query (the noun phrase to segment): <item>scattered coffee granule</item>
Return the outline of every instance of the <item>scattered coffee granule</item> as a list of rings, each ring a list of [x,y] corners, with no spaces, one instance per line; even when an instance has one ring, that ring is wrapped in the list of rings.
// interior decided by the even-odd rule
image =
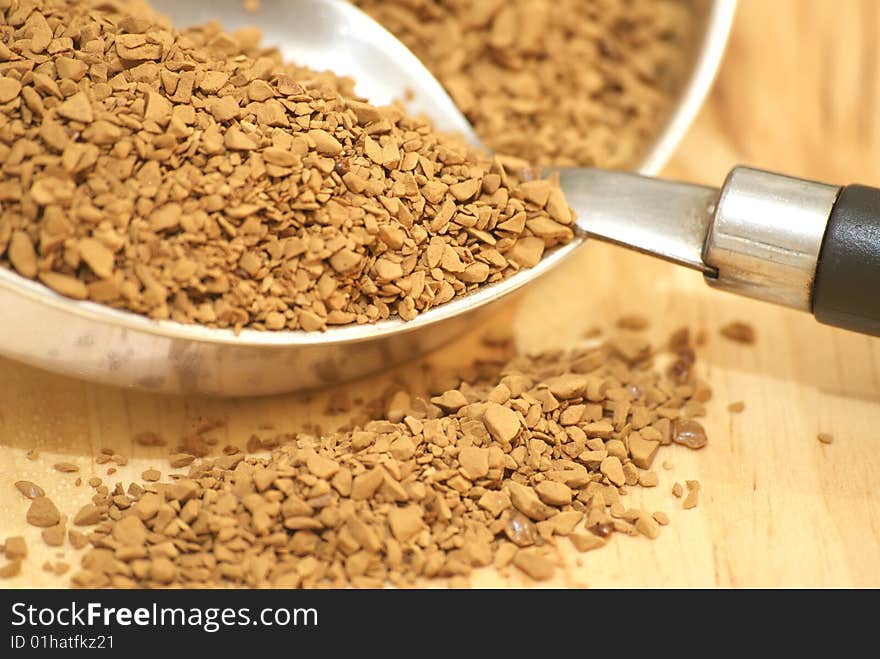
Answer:
[[[53,526],[42,529],[41,536],[44,542],[49,546],[55,547],[62,546],[64,541],[66,530],[65,519],[62,519],[59,523]]]
[[[81,532],[71,528],[68,532],[68,538],[71,545],[75,549],[81,549],[88,544],[88,540],[85,534]]]
[[[694,450],[700,449],[707,445],[708,439],[706,432],[702,425],[693,419],[676,419],[672,425],[672,441]]]
[[[634,164],[660,129],[682,81],[696,27],[690,3],[682,0],[461,0],[437,2],[433,0],[353,0],[399,38],[428,66],[471,122],[480,138],[492,149],[544,165],[626,168]]]
[[[51,561],[47,561],[43,564],[42,568],[44,571],[53,573],[57,576],[61,576],[70,570],[70,566],[67,562],[59,561],[53,564]]]
[[[22,561],[19,559],[11,561],[0,567],[0,579],[11,578],[16,576],[20,573]]]
[[[184,476],[135,487],[97,487],[91,504],[75,516],[74,523],[88,522],[90,546],[71,582],[79,587],[252,586],[300,587],[408,585],[424,578],[462,579],[481,566],[513,567],[532,579],[550,579],[556,566],[554,545],[570,541],[579,552],[599,548],[615,533],[656,537],[661,527],[650,512],[625,507],[625,496],[648,472],[656,452],[640,442],[653,442],[661,447],[670,430],[668,416],[684,407],[698,387],[695,376],[687,385],[676,384],[639,357],[628,359],[613,343],[594,347],[482,363],[463,377],[437,379],[448,388],[423,397],[412,391],[408,401],[383,402],[377,410],[394,410],[395,421],[383,417],[325,436],[303,432],[276,443],[266,456],[238,454],[193,460]]]
[[[149,447],[152,446],[165,446],[166,442],[157,434],[151,431],[145,431],[134,436],[133,440],[136,444]]]
[[[25,456],[28,460],[33,461],[38,460],[39,456],[38,452],[34,449],[28,449],[28,450],[25,455]],[[0,261],[0,264],[2,264],[2,261]]]
[[[621,329],[633,331],[641,331],[646,329],[649,325],[649,320],[643,316],[635,314],[624,316],[618,319],[617,323],[617,327]]]
[[[641,511],[635,523],[636,528],[641,534],[653,539],[659,537],[660,531],[660,527],[657,521],[649,514]]]
[[[89,300],[163,320],[234,329],[319,331],[330,325],[369,323],[396,316],[408,321],[421,312],[538,263],[547,249],[572,240],[574,217],[556,181],[537,179],[522,161],[479,153],[458,137],[436,132],[427,119],[407,116],[400,106],[380,108],[354,97],[352,81],[282,63],[279,53],[262,48],[253,28],[226,34],[217,23],[180,32],[138,5],[97,0],[38,0],[0,3],[0,25],[4,25],[3,75],[13,81],[4,92],[13,98],[0,106],[0,264],[73,299]],[[44,26],[50,44],[36,54],[32,48],[34,25]]]
[[[49,527],[54,526],[59,523],[61,518],[59,511],[53,502],[47,496],[37,496],[32,502],[26,516],[27,522],[34,526],[41,527]]]
[[[737,414],[742,413],[745,409],[745,403],[741,401],[730,403],[727,407],[728,411],[733,414]]]
[[[656,472],[652,471],[644,471],[640,473],[638,483],[642,487],[656,487],[659,483],[659,478]]]
[[[44,490],[39,486],[30,481],[22,480],[15,482],[14,485],[22,495],[29,499],[36,499],[34,498],[45,496]]]
[[[751,345],[756,342],[756,333],[753,327],[747,323],[738,321],[734,321],[726,325],[720,329],[720,334],[726,338],[732,341],[743,344]]]
[[[75,473],[79,471],[79,467],[73,463],[65,462],[53,464],[53,468],[57,471],[64,473]]]
[[[94,525],[101,521],[102,516],[101,509],[94,504],[90,503],[82,507],[76,514],[73,521],[76,526],[89,526]]]
[[[662,526],[667,526],[670,522],[668,515],[667,515],[661,511],[657,511],[652,514],[655,521]]]
[[[679,482],[674,483],[671,491],[674,496],[678,498],[682,497],[683,491],[683,487]]]
[[[25,540],[22,536],[14,536],[6,539],[4,546],[4,550],[6,558],[12,560],[23,559],[27,557],[28,550]]]
[[[819,433],[817,437],[818,441],[824,444],[831,444],[833,441],[833,435],[826,433]]]
[[[195,460],[195,456],[193,455],[182,453],[177,453],[169,455],[169,465],[173,468],[181,468],[190,465]]]
[[[555,571],[555,567],[552,561],[543,553],[539,549],[533,548],[517,550],[512,563],[535,581],[541,581],[550,579]]]
[[[154,482],[158,481],[161,477],[161,472],[155,469],[151,468],[146,470],[142,472],[141,476],[144,481],[150,482]]]
[[[688,492],[683,504],[684,509],[690,509],[696,507],[698,503],[698,494],[700,490],[700,482],[693,480],[686,480],[686,486]]]

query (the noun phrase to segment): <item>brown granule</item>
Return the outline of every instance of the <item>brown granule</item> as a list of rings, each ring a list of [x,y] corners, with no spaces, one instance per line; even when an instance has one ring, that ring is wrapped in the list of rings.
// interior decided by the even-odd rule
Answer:
[[[649,327],[650,321],[644,316],[636,314],[620,317],[617,322],[617,327],[624,330],[637,331],[643,331]]]
[[[756,333],[754,328],[750,324],[739,321],[735,321],[726,325],[720,329],[720,334],[724,337],[734,342],[752,346],[756,341]]]
[[[5,557],[10,560],[26,559],[28,551],[25,539],[21,536],[14,536],[6,539],[4,546]]]
[[[194,455],[183,453],[178,453],[169,455],[169,465],[173,468],[181,468],[190,465],[195,459]]]
[[[41,537],[46,545],[54,547],[62,546],[64,541],[66,529],[65,523],[66,519],[62,519],[59,524],[46,528],[41,531]]]
[[[688,448],[696,450],[702,448],[708,444],[708,438],[706,432],[702,425],[692,419],[676,419],[672,425],[672,439],[675,443],[683,445]]]
[[[700,483],[694,480],[687,480],[686,483],[687,493],[683,505],[684,509],[690,509],[696,507],[698,503],[698,495],[701,488]]]
[[[22,495],[29,499],[34,499],[38,497],[45,496],[45,492],[42,488],[31,481],[22,480],[15,482],[15,486]]]
[[[437,133],[426,119],[407,116],[399,107],[378,108],[352,96],[352,82],[283,63],[276,52],[262,49],[252,28],[225,35],[216,23],[180,32],[134,3],[116,4],[92,0],[17,0],[0,4],[0,24],[4,25],[3,93],[11,98],[0,107],[0,264],[71,298],[96,302],[161,319],[225,328],[322,330],[328,326],[373,322],[394,316],[409,320],[423,311],[538,263],[546,249],[571,240],[574,217],[555,181],[535,178],[522,161],[491,157],[468,146],[461,138]],[[50,43],[40,54],[31,49],[33,25],[45,26]],[[27,7],[28,21],[19,20],[20,7]]]
[[[98,523],[102,517],[101,509],[91,502],[82,507],[76,514],[73,521],[76,526],[90,526]]]
[[[657,511],[652,514],[655,521],[662,526],[667,526],[670,522],[668,515],[661,511]]]
[[[73,463],[67,462],[61,462],[53,465],[53,468],[57,471],[64,473],[75,473],[79,471],[79,467]]]
[[[826,433],[819,433],[817,436],[818,441],[824,444],[831,444],[834,439],[832,434]]]
[[[480,138],[492,149],[541,164],[572,165],[624,168],[634,165],[661,126],[684,75],[690,45],[694,40],[695,24],[688,1],[679,0],[353,0],[403,41],[433,72],[471,122]]]
[[[71,528],[68,532],[68,538],[71,545],[74,549],[81,549],[88,544],[88,540],[86,536],[81,532]]]
[[[144,471],[141,476],[144,481],[151,482],[155,482],[161,479],[161,472],[155,469],[150,468]]]
[[[0,579],[11,578],[16,576],[20,573],[22,561],[19,559],[11,561],[0,567]]]
[[[643,511],[639,511],[639,515],[635,524],[636,528],[641,534],[653,539],[659,537],[660,531],[660,527],[658,523],[650,514]]]
[[[46,496],[39,496],[32,500],[31,504],[26,516],[27,522],[34,526],[45,528],[53,526],[59,523],[61,518],[58,510],[54,503]]]
[[[166,442],[157,434],[151,431],[147,431],[136,434],[133,439],[136,444],[149,447],[154,446],[165,446]]]
[[[737,414],[742,413],[745,409],[745,403],[741,401],[730,403],[727,407],[728,411],[733,414]]]

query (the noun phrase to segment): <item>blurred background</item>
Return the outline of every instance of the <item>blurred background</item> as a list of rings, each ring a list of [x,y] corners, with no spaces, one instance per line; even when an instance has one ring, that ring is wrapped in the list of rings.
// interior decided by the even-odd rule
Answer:
[[[668,174],[715,184],[733,164],[749,164],[843,184],[857,182],[880,185],[880,2],[869,0],[740,0],[726,57],[714,89],[705,108],[667,170]]]

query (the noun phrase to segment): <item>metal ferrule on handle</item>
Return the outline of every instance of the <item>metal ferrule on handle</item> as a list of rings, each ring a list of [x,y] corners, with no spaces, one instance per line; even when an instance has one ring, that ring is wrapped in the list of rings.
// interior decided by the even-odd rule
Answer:
[[[705,276],[708,285],[743,295],[806,311],[812,311],[812,292],[823,241],[830,214],[840,191],[838,187],[739,166],[731,171],[722,189],[703,249],[703,261],[718,274]]]
[[[702,252],[707,282],[714,287],[810,312],[821,322],[880,337],[880,189],[859,185],[840,187],[742,167],[733,170],[722,188],[712,219],[709,223]]]

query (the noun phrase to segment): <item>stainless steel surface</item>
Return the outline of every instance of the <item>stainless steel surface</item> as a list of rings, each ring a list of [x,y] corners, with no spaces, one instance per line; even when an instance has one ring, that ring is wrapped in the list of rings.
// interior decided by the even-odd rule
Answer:
[[[617,244],[712,275],[715,271],[703,262],[702,249],[719,194],[716,188],[662,180],[630,173],[588,169],[560,169],[559,175],[568,200],[573,207],[584,209],[577,222],[579,228],[587,232],[590,237]]]
[[[426,312],[408,323],[393,319],[373,325],[331,328],[325,333],[244,331],[237,337],[230,331],[160,321],[91,303],[72,301],[0,267],[0,354],[43,368],[96,382],[168,393],[190,393],[234,396],[278,393],[348,380],[419,355],[438,346],[480,322],[498,302],[548,271],[583,244],[581,235],[575,241],[548,254],[537,267]],[[470,128],[459,125],[461,116],[432,76],[395,39],[342,0],[263,0],[259,12],[246,13],[240,0],[186,1],[152,0],[177,26],[216,18],[227,27],[258,25],[270,43],[279,46],[285,55],[316,68],[330,68],[358,79],[358,91],[381,103],[410,89],[424,104],[410,107],[425,110],[439,125],[467,132]],[[693,71],[675,112],[638,170],[646,175],[658,172],[696,113],[716,71],[732,20],[734,0],[702,2],[703,37],[695,49]],[[589,206],[576,209],[581,217],[590,214]]]
[[[717,277],[707,277],[705,281],[714,287],[755,298],[807,311],[811,309],[811,292],[823,237],[829,216],[839,191],[838,187],[748,168],[740,167],[731,172],[722,190],[715,216],[704,249],[704,261],[717,270]]]
[[[258,11],[246,11],[243,0],[149,0],[151,5],[179,26],[196,25],[218,20],[229,30],[256,25],[261,28],[264,43],[277,47],[284,59],[317,70],[328,70],[354,79],[356,92],[376,104],[389,104],[402,98],[404,90],[411,90],[412,96],[406,103],[411,112],[428,114],[441,130],[461,133],[474,145],[480,144],[471,126],[441,85],[409,50],[378,23],[370,19],[346,0],[261,0]]]

